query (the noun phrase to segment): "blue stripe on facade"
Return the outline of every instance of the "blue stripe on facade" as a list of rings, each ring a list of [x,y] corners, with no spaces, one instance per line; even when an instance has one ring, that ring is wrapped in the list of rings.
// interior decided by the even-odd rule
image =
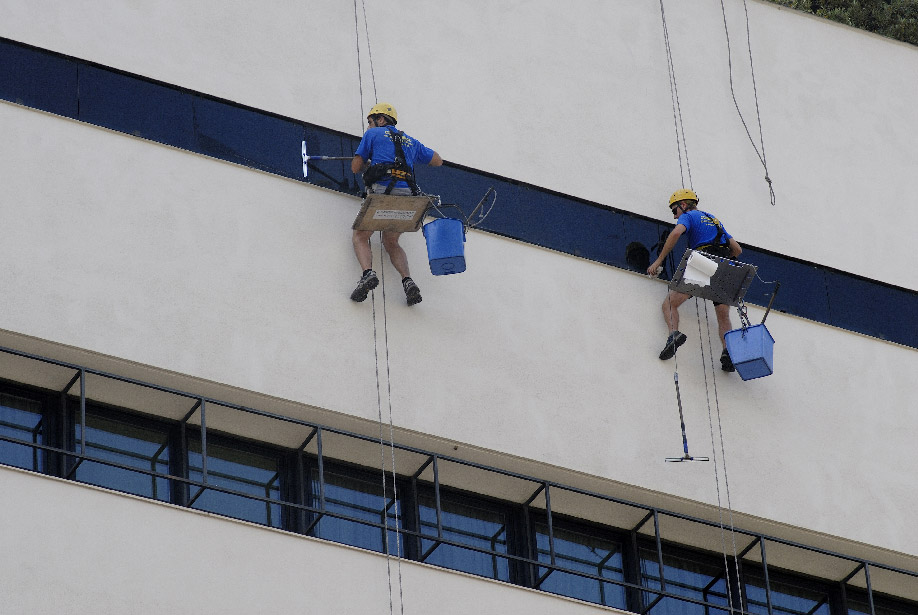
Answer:
[[[345,161],[310,162],[309,179],[302,178],[301,142],[306,139],[311,155],[352,156],[360,138],[185,89],[0,38],[0,99],[35,108],[349,194],[359,194],[362,186]],[[480,224],[479,229],[627,270],[643,272],[641,264],[656,251],[672,224],[447,162],[441,169],[418,168],[418,181],[428,192],[440,195],[443,203],[458,204],[467,215],[491,185],[497,190],[500,205]],[[900,315],[918,313],[918,293],[744,244],[743,261],[758,265],[761,278],[753,282],[745,298],[750,304],[767,305],[773,286],[762,281],[781,280],[782,286],[772,309],[918,349],[918,328]],[[675,265],[670,258],[663,277],[670,277]],[[673,251],[682,255],[684,240]]]

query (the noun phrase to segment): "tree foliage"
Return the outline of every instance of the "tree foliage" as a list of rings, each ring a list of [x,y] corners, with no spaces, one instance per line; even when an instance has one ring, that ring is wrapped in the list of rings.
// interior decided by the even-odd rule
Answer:
[[[848,25],[912,44],[918,46],[918,0],[770,0],[771,2],[810,13]]]

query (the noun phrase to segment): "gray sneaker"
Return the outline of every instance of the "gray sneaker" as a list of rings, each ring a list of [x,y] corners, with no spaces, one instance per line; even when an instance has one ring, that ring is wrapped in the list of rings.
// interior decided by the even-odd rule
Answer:
[[[411,306],[421,302],[422,300],[421,294],[419,288],[413,280],[409,277],[403,280],[403,286],[406,296],[407,305]]]
[[[377,287],[379,283],[379,280],[375,272],[371,269],[366,272],[361,278],[358,283],[357,286],[350,296],[351,300],[358,302],[363,302],[367,297],[369,292]]]
[[[687,339],[686,335],[676,330],[669,335],[665,346],[658,357],[662,360],[667,360],[671,358],[675,355],[677,348],[684,344]]]

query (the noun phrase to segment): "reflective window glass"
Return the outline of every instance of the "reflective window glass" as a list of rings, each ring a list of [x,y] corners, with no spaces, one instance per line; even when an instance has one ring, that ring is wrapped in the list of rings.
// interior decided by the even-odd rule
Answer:
[[[40,472],[44,471],[44,455],[37,449],[33,448],[24,443],[44,444],[41,403],[37,400],[8,393],[0,393],[0,436],[22,441],[22,444],[0,439],[0,463]]]
[[[93,66],[81,65],[79,89],[79,120],[147,139],[186,149],[192,149],[194,120],[191,101],[191,94],[132,76]]]
[[[918,615],[918,604],[892,600],[883,596],[874,595],[874,615]],[[865,593],[858,589],[847,591],[847,615],[871,615],[871,611],[869,602]]]
[[[192,504],[193,508],[204,510],[273,527],[281,527],[280,482],[281,461],[280,454],[252,451],[246,444],[221,441],[208,437],[207,446],[207,484],[237,492],[238,494],[210,489],[206,489]],[[204,482],[202,464],[201,443],[199,438],[189,438],[188,462],[189,466],[188,476],[192,481]],[[189,485],[189,494],[192,498],[200,490],[197,485]],[[249,498],[239,494],[247,494],[261,498],[266,498],[271,501]]]
[[[680,556],[664,553],[662,578],[656,551],[641,548],[640,555],[641,585],[648,588],[655,589],[715,605],[724,605],[724,609],[713,608],[692,602],[683,601],[673,597],[662,597],[652,592],[644,592],[642,596],[645,606],[655,604],[648,612],[657,615],[682,615],[693,614],[704,615],[727,614],[728,599],[724,564],[713,556],[709,558],[699,554]]]
[[[773,580],[770,579],[770,595],[773,615],[830,615],[828,594],[813,585],[806,587]],[[769,614],[764,579],[754,573],[745,575],[745,589],[748,611],[753,613]]]
[[[356,175],[351,172],[350,163],[359,143],[359,139],[351,136],[309,125],[305,125],[303,129],[308,155],[313,156],[342,157],[347,160],[309,160],[308,165],[308,173],[305,179],[309,183],[342,192],[353,194],[359,193],[362,188]],[[300,170],[295,177],[302,178],[302,161],[300,157]],[[300,146],[298,151],[302,152],[302,143]]]
[[[194,99],[195,146],[191,149],[218,158],[291,178],[302,178],[302,143],[305,134],[302,125],[261,112],[202,97],[197,95]]]
[[[510,573],[508,560],[500,555],[508,553],[508,514],[498,505],[475,499],[441,494],[442,522],[442,538],[472,547],[476,550],[438,542],[436,509],[434,496],[427,494],[419,496],[420,530],[425,537],[421,541],[422,561],[452,569],[509,582]]]
[[[168,502],[171,497],[169,479],[152,476],[141,471],[169,474],[170,451],[167,427],[102,410],[88,408],[86,414],[86,430],[85,453],[87,457],[108,461],[118,465],[108,465],[87,459],[79,464],[72,476],[79,481]],[[78,418],[74,428],[74,451],[79,453],[81,449],[81,427]]]
[[[76,117],[78,108],[77,97],[77,83],[78,65],[76,61],[47,52],[22,46],[9,41],[0,40],[0,98],[25,106],[41,109],[61,116]]]
[[[556,566],[566,570],[576,571],[598,577],[624,581],[621,543],[598,537],[599,530],[593,533],[587,533],[566,528],[555,522],[553,526],[553,538]],[[627,605],[625,591],[623,586],[565,572],[555,569],[538,587],[542,590],[600,604],[625,609]],[[535,529],[538,561],[546,563],[552,562],[547,523],[537,522],[533,525]],[[538,578],[542,577],[549,569],[539,567]]]
[[[405,536],[398,533],[399,544],[395,528],[404,529],[404,522],[400,505],[392,496],[392,476],[387,476],[386,489],[389,495],[384,499],[381,473],[374,477],[369,472],[365,474],[361,471],[330,471],[326,469],[324,474],[325,480],[325,510],[348,518],[325,515],[320,518],[313,531],[314,535],[321,538],[379,552],[385,552],[385,528],[389,527],[388,544],[389,553],[393,555],[405,554]],[[321,509],[318,470],[313,468],[308,504],[315,509]]]

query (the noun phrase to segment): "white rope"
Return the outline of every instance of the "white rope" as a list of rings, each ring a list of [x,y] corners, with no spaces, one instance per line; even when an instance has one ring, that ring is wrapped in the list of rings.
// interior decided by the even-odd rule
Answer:
[[[393,502],[395,521],[397,573],[400,613],[404,615],[404,597],[401,564],[402,555],[401,550],[400,519],[396,474],[390,362],[388,340],[385,280],[384,248],[381,230],[379,236],[379,267],[382,296],[383,343],[385,350],[385,363],[388,401],[389,443],[391,457]],[[374,354],[379,433],[383,507],[382,511],[384,535],[383,546],[385,550],[389,608],[390,615],[394,615],[394,604],[389,537],[388,490],[386,475],[384,424],[382,413],[382,406],[379,361],[379,338],[375,297],[375,290],[371,292],[374,345]],[[360,100],[361,135],[365,127],[363,123],[364,101],[362,82],[362,71],[360,59],[358,0],[354,0],[355,24]],[[378,101],[365,5],[365,1],[361,0],[373,90],[374,102]]]
[[[683,171],[683,149],[685,160],[685,167],[687,172],[689,188],[693,186],[689,159],[685,137],[677,84],[668,31],[663,0],[660,0],[660,7],[666,53],[669,83],[671,94],[676,141],[682,187],[686,188],[685,175]]]
[[[716,381],[716,370],[712,345],[710,322],[706,302],[702,301],[704,305],[704,318],[706,325],[709,361],[705,363],[704,350],[704,343],[700,344],[707,406],[712,446],[712,453],[721,538],[728,606],[732,614],[734,609],[730,579],[722,504],[715,437],[710,398],[710,389],[707,376],[707,368],[710,363],[717,419],[717,427],[720,439],[721,458],[725,484],[725,493],[729,518],[729,525],[737,584],[737,588],[741,587],[739,576],[738,554],[737,550],[732,507],[730,496],[726,461],[726,457]],[[701,317],[698,305],[699,301],[696,296],[695,301],[698,321],[699,337],[701,337]]]

